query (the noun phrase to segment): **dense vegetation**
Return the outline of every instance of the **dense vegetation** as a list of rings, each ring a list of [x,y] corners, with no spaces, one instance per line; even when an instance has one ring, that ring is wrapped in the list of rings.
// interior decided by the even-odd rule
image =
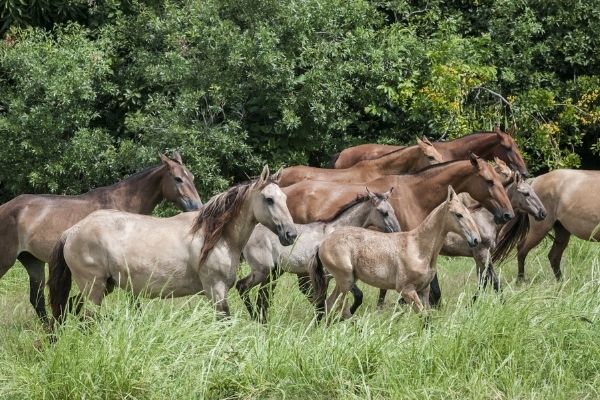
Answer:
[[[598,1],[484,0],[475,1],[409,0],[302,0],[102,1],[75,0],[26,2],[7,0],[0,2],[0,164],[1,200],[26,192],[77,193],[112,182],[143,166],[156,162],[156,152],[178,148],[197,176],[199,188],[204,197],[253,172],[265,161],[275,166],[303,163],[326,165],[331,154],[347,146],[362,142],[409,143],[423,133],[436,140],[491,128],[499,121],[505,128],[517,124],[516,134],[533,172],[568,166],[598,167],[600,103],[600,6]]]

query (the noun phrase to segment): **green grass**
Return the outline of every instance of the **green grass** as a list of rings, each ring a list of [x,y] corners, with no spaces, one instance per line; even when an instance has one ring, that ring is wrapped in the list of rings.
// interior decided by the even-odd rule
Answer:
[[[501,295],[486,293],[473,306],[470,300],[476,288],[472,259],[440,259],[440,278],[444,299],[444,308],[432,312],[428,328],[424,326],[423,319],[406,308],[394,305],[397,295],[389,293],[384,311],[374,310],[377,290],[363,286],[366,295],[363,306],[352,320],[328,326],[314,326],[311,306],[295,287],[295,278],[285,277],[279,282],[267,326],[250,321],[235,291],[229,292],[233,317],[228,321],[217,321],[205,297],[195,296],[185,299],[144,301],[141,312],[134,309],[121,290],[109,295],[96,319],[82,323],[72,318],[60,329],[58,342],[49,344],[38,324],[28,300],[28,283],[22,266],[15,266],[0,282],[0,399],[130,398],[141,399],[191,398],[220,399],[224,398],[357,399],[371,398],[544,399],[600,398],[600,245],[573,240],[563,258],[564,283],[556,283],[547,262],[547,243],[528,257],[526,284],[515,285],[516,267],[514,260],[498,269],[505,288]]]

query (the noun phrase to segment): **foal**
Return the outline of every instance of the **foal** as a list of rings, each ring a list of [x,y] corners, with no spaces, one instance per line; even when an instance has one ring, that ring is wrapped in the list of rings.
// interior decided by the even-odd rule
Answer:
[[[296,224],[296,229],[299,235],[293,246],[286,247],[282,246],[275,234],[262,225],[258,225],[254,230],[243,252],[244,256],[251,269],[251,273],[237,282],[236,286],[251,316],[265,322],[271,294],[276,280],[283,271],[298,275],[300,289],[306,289],[301,283],[308,283],[305,278],[308,273],[307,266],[317,250],[320,243],[326,235],[343,226],[357,226],[366,228],[370,226],[374,226],[385,232],[400,232],[400,226],[388,199],[393,190],[393,186],[388,192],[382,194],[370,192],[367,187],[367,195],[358,195],[356,199],[344,206],[339,211],[332,219],[308,224]],[[257,301],[258,315],[251,302],[249,296],[250,289],[260,283],[260,287]],[[269,291],[269,284],[273,285]]]
[[[429,307],[429,286],[436,272],[436,261],[448,232],[456,232],[463,236],[472,247],[476,246],[480,240],[478,229],[468,210],[449,185],[446,201],[434,209],[418,227],[408,232],[392,233],[384,233],[353,227],[340,228],[325,238],[309,267],[309,272],[315,292],[315,298],[318,312],[330,313],[336,301],[343,309],[342,317],[347,318],[351,315],[344,303],[345,296],[358,279],[372,286],[384,289],[396,289],[417,313]],[[331,295],[325,300],[327,287],[324,268],[334,277],[336,285]]]

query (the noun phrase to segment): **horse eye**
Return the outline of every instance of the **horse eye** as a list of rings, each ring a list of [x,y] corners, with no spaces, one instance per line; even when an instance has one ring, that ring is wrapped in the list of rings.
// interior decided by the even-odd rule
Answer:
[[[265,199],[268,205],[273,205],[274,203],[274,202],[273,198],[267,198]]]
[[[429,160],[433,160],[436,158],[432,156],[427,156]]]
[[[523,192],[523,194],[525,197],[529,197],[530,195],[530,193],[528,192]]]
[[[492,180],[486,180],[486,183],[489,185],[493,185],[494,183],[494,181]]]
[[[389,216],[389,212],[387,211],[383,211],[382,214],[383,217],[387,217]]]
[[[177,176],[174,178],[177,183],[183,183],[183,179],[181,177]]]
[[[463,215],[460,213],[456,213],[456,217],[460,219],[461,218],[463,218]]]

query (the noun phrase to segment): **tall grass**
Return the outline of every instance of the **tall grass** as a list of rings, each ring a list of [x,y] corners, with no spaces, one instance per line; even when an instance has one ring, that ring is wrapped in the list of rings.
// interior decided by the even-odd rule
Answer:
[[[575,240],[571,243],[563,263],[566,281],[556,284],[546,260],[547,247],[528,258],[528,283],[517,286],[511,279],[516,275],[514,261],[501,268],[505,288],[501,295],[488,293],[472,304],[475,278],[471,259],[442,259],[439,266],[445,306],[432,312],[428,323],[404,307],[395,305],[396,296],[389,296],[384,310],[374,310],[376,290],[362,286],[366,293],[364,306],[352,320],[328,326],[315,325],[310,305],[295,286],[295,278],[283,277],[276,291],[268,325],[251,322],[235,291],[230,292],[232,319],[218,322],[208,302],[201,295],[185,299],[144,301],[141,311],[134,308],[122,291],[109,295],[95,319],[83,321],[71,318],[59,330],[57,343],[47,341],[28,304],[26,275],[18,265],[0,282],[0,398],[46,399],[87,398],[93,399],[238,398],[344,398],[441,398],[505,399],[522,398],[600,398],[600,246]]]

